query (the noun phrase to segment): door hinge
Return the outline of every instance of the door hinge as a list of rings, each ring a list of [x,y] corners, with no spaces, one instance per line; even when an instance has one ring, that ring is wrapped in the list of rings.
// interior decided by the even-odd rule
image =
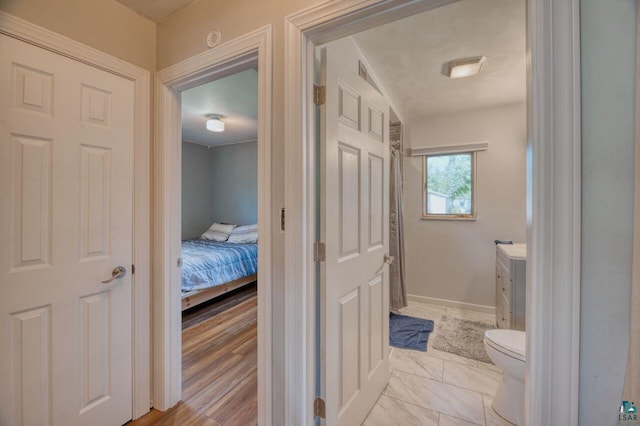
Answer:
[[[283,206],[280,210],[280,229],[281,231],[285,231],[285,209]]]
[[[183,264],[183,261],[181,257],[180,256],[177,260],[177,267],[181,268]]]
[[[319,397],[314,400],[314,418],[319,417],[323,419],[325,418],[326,414],[325,405],[325,401]]]
[[[132,264],[131,267],[131,273],[132,275],[135,274],[135,264]]]
[[[315,242],[314,245],[314,262],[321,262],[325,261],[326,257],[326,248],[325,243],[321,242]]]
[[[314,85],[313,98],[314,96],[314,105],[318,106],[323,105],[325,104],[326,100],[326,86],[322,85],[323,86]]]

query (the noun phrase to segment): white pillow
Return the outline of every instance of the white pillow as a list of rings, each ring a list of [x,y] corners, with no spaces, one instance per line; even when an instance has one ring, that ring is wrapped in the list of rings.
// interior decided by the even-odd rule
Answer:
[[[251,225],[245,225],[236,227],[232,232],[228,239],[228,242],[233,243],[257,243],[258,237],[258,227],[256,223]]]
[[[228,224],[214,223],[200,238],[205,239],[216,241],[227,241],[227,240],[234,229],[238,225]]]

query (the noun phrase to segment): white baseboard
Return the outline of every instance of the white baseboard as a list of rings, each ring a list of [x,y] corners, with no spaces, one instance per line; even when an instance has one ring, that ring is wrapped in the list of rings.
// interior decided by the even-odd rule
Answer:
[[[485,305],[481,305],[449,300],[409,294],[407,297],[409,301],[412,301],[430,304],[434,304],[449,307],[469,310],[491,314],[495,314],[495,307]]]

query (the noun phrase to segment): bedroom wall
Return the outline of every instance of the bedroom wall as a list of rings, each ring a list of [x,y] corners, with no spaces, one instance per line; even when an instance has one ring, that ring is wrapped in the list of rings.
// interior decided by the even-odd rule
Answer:
[[[257,223],[257,142],[248,142],[211,148],[210,152],[211,188],[210,193],[211,221],[230,223],[241,225]]]
[[[93,0],[0,0],[0,10],[8,13],[58,33],[153,72],[156,67],[156,24],[114,1]]]
[[[212,222],[211,218],[212,180],[211,154],[208,147],[183,141],[182,146],[182,239],[193,238],[198,238],[208,229]]]
[[[182,239],[199,237],[214,222],[234,223],[240,225],[257,223],[257,144],[253,142],[236,144],[210,148],[189,142],[183,141],[182,146]]]
[[[526,242],[526,194],[525,157],[526,139],[525,104],[516,104],[459,113],[415,118],[405,124],[405,147],[416,147],[450,145],[479,142],[489,142],[489,150],[477,153],[477,221],[433,220],[421,219],[422,207],[422,169],[423,157],[405,157],[405,231],[407,292],[411,295],[495,307],[495,239]]]

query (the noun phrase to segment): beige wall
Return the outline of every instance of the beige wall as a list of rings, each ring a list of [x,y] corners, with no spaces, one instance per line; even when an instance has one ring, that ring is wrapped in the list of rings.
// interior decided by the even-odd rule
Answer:
[[[112,0],[0,0],[0,10],[1,10],[65,36],[153,72],[155,67],[156,25],[152,22]]]
[[[489,142],[489,150],[477,153],[477,221],[424,220],[420,218],[422,210],[422,157],[408,157],[405,162],[405,229],[407,290],[409,294],[481,305],[495,306],[495,238],[524,242],[526,237],[526,206],[525,145],[526,129],[524,104],[517,104],[460,113],[417,118],[407,122],[405,147],[415,147],[462,144],[484,141]]]
[[[284,35],[284,16],[322,2],[318,0],[272,0],[266,1],[244,0],[225,1],[215,0],[199,0],[173,15],[165,21],[159,24],[157,30],[157,48],[158,70],[207,50],[206,39],[208,33],[213,30],[219,30],[222,35],[222,42],[231,40],[263,26],[272,24],[274,32],[274,83],[278,86],[282,86]]]

